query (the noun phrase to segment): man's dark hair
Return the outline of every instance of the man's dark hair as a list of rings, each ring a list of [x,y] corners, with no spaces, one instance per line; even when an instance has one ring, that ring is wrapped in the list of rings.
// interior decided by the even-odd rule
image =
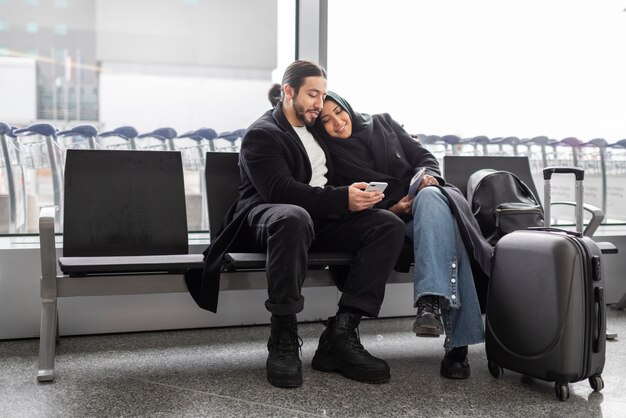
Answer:
[[[304,79],[307,77],[316,77],[320,76],[327,78],[325,70],[319,65],[309,61],[301,60],[297,60],[288,66],[285,71],[283,76],[282,85],[288,84],[293,87],[295,94],[297,94],[300,88],[304,83]]]

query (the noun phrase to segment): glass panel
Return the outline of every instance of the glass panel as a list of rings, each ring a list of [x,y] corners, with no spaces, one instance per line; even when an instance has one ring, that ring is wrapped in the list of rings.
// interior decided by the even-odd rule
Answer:
[[[626,61],[622,59],[626,34],[623,8],[609,2],[556,0],[552,1],[534,0],[503,2],[499,0],[388,1],[382,6],[378,0],[328,0],[328,64],[329,88],[344,96],[356,110],[368,113],[389,113],[411,133],[419,133],[424,137],[438,136],[442,140],[427,144],[431,149],[457,155],[529,155],[538,188],[542,190],[541,168],[549,164],[582,165],[587,171],[585,201],[607,209],[607,221],[623,222],[626,205],[613,161],[621,151],[607,147],[607,165],[613,170],[606,181],[599,167],[600,149],[584,145],[573,150],[565,144],[556,148],[552,145],[574,135],[586,145],[593,138],[603,137],[611,145],[624,137],[624,115],[626,111]],[[555,199],[574,200],[566,178],[555,181]],[[512,137],[519,139],[514,145],[495,141]],[[477,142],[479,136],[485,136],[496,144]],[[461,139],[457,144],[444,140],[447,135]],[[572,213],[563,216],[564,221],[573,217]]]
[[[54,25],[54,33],[57,35],[66,35],[67,33],[67,25],[62,23],[58,23]]]
[[[13,141],[19,155],[17,165],[21,168],[27,207],[21,212],[26,223],[10,228],[1,222],[11,217],[0,203],[0,233],[36,232],[39,207],[58,203],[57,179],[61,178],[65,149],[74,148],[180,150],[184,161],[190,230],[206,230],[207,226],[202,179],[203,155],[207,150],[238,150],[242,131],[269,108],[267,93],[275,75],[293,60],[295,36],[295,7],[290,0],[231,0],[224,2],[197,0],[161,0],[156,8],[153,0],[90,0],[72,1],[0,0],[0,89],[3,99],[0,103],[0,121],[20,129],[41,122],[49,123],[59,132],[83,125],[94,126],[99,134],[94,139],[71,134],[48,138],[37,135],[20,135]],[[217,138],[197,140],[182,135],[203,128],[214,129]],[[8,193],[7,176],[0,176],[0,200]],[[162,128],[171,128],[174,137],[165,138],[153,134]],[[56,176],[50,162],[50,152],[56,156],[61,171]],[[134,135],[129,134],[123,127],[133,129]]]
[[[613,222],[626,223],[626,187],[626,140],[621,140],[622,145],[618,145],[606,148],[607,197],[607,205],[606,216],[608,221]]]
[[[30,33],[35,34],[39,32],[39,24],[35,22],[27,22],[25,26],[25,28],[26,32]]]

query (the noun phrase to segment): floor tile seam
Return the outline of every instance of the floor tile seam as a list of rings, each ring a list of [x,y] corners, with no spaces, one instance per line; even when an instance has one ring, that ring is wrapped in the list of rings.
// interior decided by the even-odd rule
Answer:
[[[129,379],[152,385],[156,385],[184,391],[207,395],[232,401],[241,402],[256,406],[263,406],[269,408],[277,409],[297,414],[303,414],[309,416],[322,417],[325,415],[311,413],[304,411],[258,402],[248,400],[215,393],[173,385],[142,379],[131,378]]]

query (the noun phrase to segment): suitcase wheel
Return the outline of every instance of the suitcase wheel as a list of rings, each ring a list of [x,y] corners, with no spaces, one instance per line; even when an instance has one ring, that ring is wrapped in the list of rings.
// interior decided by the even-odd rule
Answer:
[[[604,385],[604,384],[603,380],[601,376],[597,375],[598,376],[592,376],[588,378],[590,385],[594,391],[595,392],[599,392],[603,389]]]
[[[493,377],[497,379],[501,377],[503,373],[503,368],[493,361],[488,361],[488,369],[490,373]]]
[[[568,384],[563,384],[555,383],[555,393],[557,397],[560,401],[566,401],[569,397],[570,393],[569,392],[569,388]]]

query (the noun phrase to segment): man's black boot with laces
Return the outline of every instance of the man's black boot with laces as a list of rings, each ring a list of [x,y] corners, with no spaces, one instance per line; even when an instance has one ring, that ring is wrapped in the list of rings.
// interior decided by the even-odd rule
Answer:
[[[444,333],[444,328],[441,320],[439,304],[439,296],[433,295],[426,295],[419,298],[417,302],[417,314],[413,329],[417,336],[422,337],[438,337]]]
[[[334,317],[330,317],[326,328],[320,338],[318,347],[312,361],[313,369],[324,372],[338,372],[348,378],[367,383],[383,383],[390,380],[390,372],[388,364],[383,360],[373,356],[362,346],[357,332],[357,328],[360,322],[360,315],[352,312],[340,312]]]
[[[277,387],[298,387],[303,384],[302,373],[302,365],[299,354],[301,343],[297,333],[297,322],[296,315],[287,315],[285,316],[271,315],[271,333],[267,344],[269,353],[266,365],[267,369],[267,378],[268,382]]]

